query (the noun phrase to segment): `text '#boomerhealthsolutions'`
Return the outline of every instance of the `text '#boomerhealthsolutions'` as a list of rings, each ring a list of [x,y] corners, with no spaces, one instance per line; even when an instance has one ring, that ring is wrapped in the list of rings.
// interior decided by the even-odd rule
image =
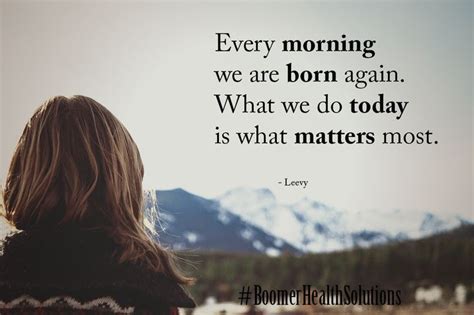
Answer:
[[[383,289],[376,285],[375,286],[365,287],[361,285],[354,286],[348,285],[341,286],[337,285],[328,285],[324,288],[317,289],[309,285],[303,285],[301,289],[266,289],[257,284],[250,286],[243,286],[238,297],[241,305],[321,305],[325,306],[338,305],[401,305],[401,290]]]

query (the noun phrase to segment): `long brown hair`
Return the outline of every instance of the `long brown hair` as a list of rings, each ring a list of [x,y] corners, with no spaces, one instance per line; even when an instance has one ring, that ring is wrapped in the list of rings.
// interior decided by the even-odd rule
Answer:
[[[5,216],[17,229],[24,230],[35,228],[72,224],[82,227],[104,229],[115,241],[120,249],[117,255],[119,262],[133,261],[142,263],[153,271],[162,272],[182,284],[189,283],[191,279],[182,275],[175,266],[173,254],[149,238],[145,230],[142,205],[143,201],[142,181],[144,170],[138,148],[129,133],[119,120],[103,106],[91,98],[83,96],[74,96],[70,98],[58,96],[47,101],[38,108],[27,124],[19,141],[12,159],[7,177],[4,194]]]

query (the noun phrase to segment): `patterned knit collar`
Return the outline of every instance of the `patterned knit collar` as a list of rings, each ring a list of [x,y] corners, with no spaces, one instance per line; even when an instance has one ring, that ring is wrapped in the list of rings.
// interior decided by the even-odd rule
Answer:
[[[135,264],[129,263],[117,264],[111,257],[116,247],[113,241],[100,231],[73,229],[45,229],[33,231],[22,231],[7,238],[3,245],[3,254],[0,258],[0,300],[11,300],[20,295],[27,294],[35,298],[44,300],[53,296],[68,294],[76,299],[85,301],[93,299],[99,296],[109,295],[123,305],[136,305],[146,308],[152,307],[157,304],[181,307],[194,307],[195,303],[182,287],[172,280],[162,274],[153,272]]]

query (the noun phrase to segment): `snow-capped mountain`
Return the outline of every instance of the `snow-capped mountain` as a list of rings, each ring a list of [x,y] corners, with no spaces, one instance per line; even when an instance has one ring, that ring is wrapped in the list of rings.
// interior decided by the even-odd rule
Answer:
[[[182,249],[265,253],[272,256],[276,256],[284,252],[298,253],[300,251],[281,238],[266,232],[256,225],[221,207],[217,201],[203,198],[180,189],[161,191],[145,191],[145,224],[161,243],[172,247],[177,250]]]
[[[237,188],[226,193],[218,198],[221,208],[229,211],[254,224],[269,233],[281,238],[301,250],[307,252],[316,252],[338,250],[356,247],[365,247],[394,240],[413,239],[430,235],[454,228],[464,223],[471,223],[459,217],[440,216],[427,212],[411,210],[377,210],[353,211],[336,209],[319,202],[305,198],[293,204],[279,204],[270,189],[261,189]]]
[[[408,210],[371,210],[361,211],[341,210],[307,198],[291,204],[280,204],[271,191],[267,189],[236,188],[215,199],[206,199],[180,189],[168,190],[153,190],[145,192],[145,224],[158,241],[175,249],[185,249],[215,251],[248,252],[262,253],[275,256],[285,253],[320,252],[370,246],[396,240],[414,239],[424,237],[457,227],[463,224],[470,224],[474,222],[455,216],[442,216],[427,212]],[[13,229],[0,218],[0,239]]]

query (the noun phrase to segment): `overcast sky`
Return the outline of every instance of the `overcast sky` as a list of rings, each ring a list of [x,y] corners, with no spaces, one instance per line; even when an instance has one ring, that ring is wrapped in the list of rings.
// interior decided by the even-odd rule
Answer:
[[[472,2],[380,2],[376,3],[324,2],[319,4],[245,3],[224,5],[217,3],[92,3],[88,2],[44,3],[2,2],[1,77],[1,148],[0,179],[4,182],[7,166],[22,129],[35,108],[50,96],[82,94],[94,98],[109,108],[128,127],[139,146],[146,168],[145,187],[163,189],[179,187],[212,198],[238,186],[268,187],[285,203],[305,196],[345,209],[417,209],[461,214],[472,219],[472,135]],[[234,143],[218,146],[214,144],[215,126],[231,130],[250,130],[256,123],[266,130],[309,131],[343,130],[380,132],[389,130],[420,131],[432,130],[439,143],[435,145],[406,146],[361,145],[331,146],[244,146]],[[225,93],[247,93],[255,99],[305,99],[316,103],[324,93],[346,102],[354,97],[375,100],[378,93],[384,93],[387,99],[410,102],[401,120],[389,115],[353,115],[346,113],[324,117],[316,114],[296,115],[220,114],[213,93]],[[377,69],[382,63],[386,69],[397,69],[405,80],[403,84],[373,84],[361,91],[343,83],[332,84],[310,83],[288,85],[284,82],[261,84],[218,84],[212,71],[218,69],[276,69],[283,71],[288,61],[302,69]],[[320,53],[284,54],[275,46],[267,59],[256,53],[216,53],[216,32],[229,32],[234,39],[275,39],[277,43],[284,39],[339,39],[343,33],[350,39],[375,39],[375,58],[363,59],[360,53]],[[310,181],[306,189],[286,188],[277,183],[285,178]]]

